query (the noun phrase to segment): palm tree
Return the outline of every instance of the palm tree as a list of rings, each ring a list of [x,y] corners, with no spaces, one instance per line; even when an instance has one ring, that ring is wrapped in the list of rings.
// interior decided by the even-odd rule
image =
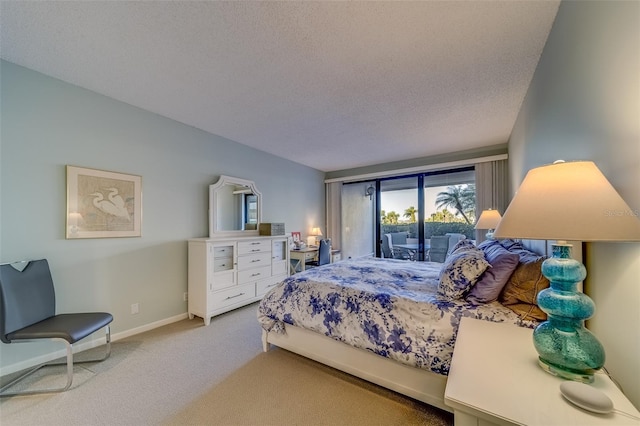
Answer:
[[[458,214],[462,215],[467,224],[471,224],[471,222],[465,213],[465,212],[470,210],[471,206],[475,206],[475,185],[457,185],[448,187],[447,191],[439,192],[436,198],[436,208],[446,207],[450,207],[456,210]]]
[[[388,223],[388,219],[387,219],[385,210],[381,210],[380,212],[381,218],[381,222],[382,224],[386,224]]]
[[[409,218],[411,223],[413,223],[417,222],[416,216],[417,212],[416,208],[414,206],[410,206],[410,207],[406,209],[403,215],[404,217]]]
[[[445,209],[436,212],[431,214],[430,218],[429,218],[425,221],[429,222],[438,222],[449,223],[454,221],[455,217],[450,211],[445,208]]]
[[[390,224],[397,224],[398,222],[399,214],[394,211],[390,211],[392,212],[387,213],[386,217]]]

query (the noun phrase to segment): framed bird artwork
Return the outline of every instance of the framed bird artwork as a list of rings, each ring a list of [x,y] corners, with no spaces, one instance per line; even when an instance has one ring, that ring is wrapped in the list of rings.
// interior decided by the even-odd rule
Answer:
[[[142,205],[141,176],[67,165],[67,194],[66,239],[89,238],[134,237],[141,237]]]

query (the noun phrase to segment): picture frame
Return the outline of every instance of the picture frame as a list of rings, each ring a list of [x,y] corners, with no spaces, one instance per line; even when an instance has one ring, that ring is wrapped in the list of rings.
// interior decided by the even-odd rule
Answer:
[[[291,232],[292,239],[294,243],[302,241],[301,240],[301,233],[299,232]]]
[[[134,237],[141,237],[142,209],[142,180],[141,176],[67,165],[66,170],[67,195],[66,220],[66,239],[101,238]]]

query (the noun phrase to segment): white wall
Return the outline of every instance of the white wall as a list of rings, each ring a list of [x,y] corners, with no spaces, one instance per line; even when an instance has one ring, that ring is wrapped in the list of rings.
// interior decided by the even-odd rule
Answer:
[[[638,215],[640,205],[640,2],[562,2],[553,27],[520,113],[509,144],[510,175],[513,194],[529,168],[559,160],[593,160],[630,206],[633,214]],[[640,407],[640,295],[640,243],[587,244],[586,264],[588,272],[584,290],[596,301],[596,316],[587,324],[604,344],[607,358],[605,366],[621,384],[625,392],[636,407]]]
[[[324,223],[324,173],[239,144],[6,62],[1,61],[0,191],[0,263],[29,258],[49,258],[56,287],[58,311],[104,310],[114,314],[112,332],[117,334],[185,314],[186,310],[183,294],[187,288],[187,238],[208,236],[208,187],[222,174],[254,180],[263,195],[263,221],[268,222],[285,222],[287,232],[297,230],[307,233],[312,224]],[[65,164],[142,175],[143,217],[141,238],[66,240],[64,235],[66,202]],[[0,367],[4,368],[62,346],[42,345],[2,345],[0,349]],[[130,315],[131,303],[140,303],[140,314]]]

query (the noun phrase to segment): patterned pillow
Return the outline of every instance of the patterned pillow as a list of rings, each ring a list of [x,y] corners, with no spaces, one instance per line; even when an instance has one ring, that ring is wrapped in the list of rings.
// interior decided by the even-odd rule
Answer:
[[[476,248],[471,248],[463,250],[458,250],[451,254],[446,260],[440,273],[439,278],[438,293],[444,296],[456,299],[463,297],[472,287],[483,273],[490,265],[486,260],[482,251]]]
[[[458,241],[451,251],[451,255],[452,254],[457,251],[465,251],[471,249],[475,249],[476,247],[473,241],[468,239],[463,239],[459,241]]]

